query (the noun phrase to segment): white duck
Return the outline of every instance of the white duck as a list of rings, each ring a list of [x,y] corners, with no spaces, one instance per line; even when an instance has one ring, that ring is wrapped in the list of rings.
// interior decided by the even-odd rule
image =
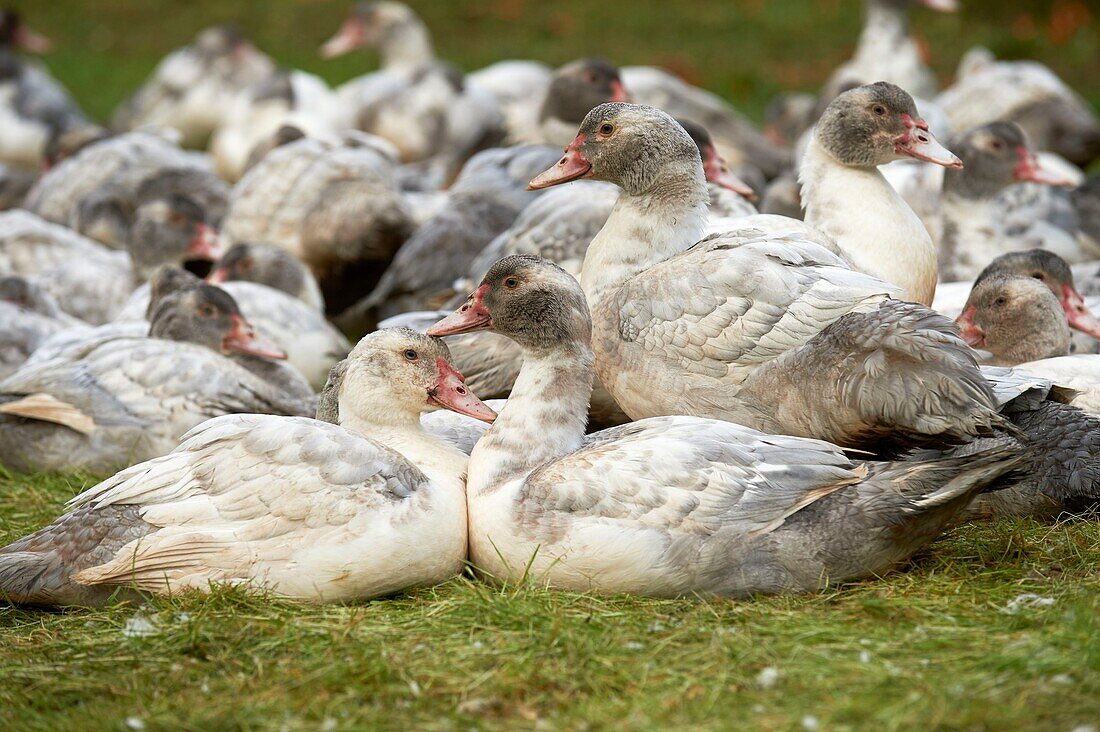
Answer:
[[[331,58],[365,46],[377,47],[381,58],[381,70],[347,82],[337,89],[337,94],[353,126],[389,140],[399,149],[402,162],[436,159],[452,175],[470,155],[504,136],[504,119],[492,94],[465,86],[461,71],[435,58],[428,29],[412,9],[404,3],[382,0],[355,3],[339,32],[320,49],[322,57]]]
[[[952,141],[952,147],[964,162],[966,168],[944,172],[939,243],[940,276],[946,282],[974,279],[993,259],[1006,253],[1040,248],[1049,250],[1070,263],[1078,263],[1090,258],[1072,234],[1042,220],[1033,220],[1021,225],[1012,222],[1011,212],[1002,194],[1022,181],[1052,186],[1069,186],[1073,182],[1043,165],[1031,149],[1022,129],[1010,122],[994,122],[961,135]]]
[[[3,8],[0,12],[0,163],[14,165],[21,169],[38,170],[46,160],[48,147],[62,136],[73,131],[92,127],[91,123],[65,89],[40,65],[21,58],[14,51],[48,52],[52,45],[48,39],[31,30],[21,16],[13,10]]]
[[[276,70],[272,59],[258,50],[235,28],[219,26],[205,29],[199,33],[191,44],[171,53],[160,62],[143,85],[115,111],[111,126],[115,130],[133,130],[141,128],[170,128],[179,131],[182,143],[190,147],[201,147],[224,119],[236,96],[251,85],[267,77]]]
[[[316,405],[310,389],[301,377],[268,359],[286,356],[258,339],[232,299],[212,285],[184,289],[160,301],[149,328],[150,337],[107,337],[76,345],[52,359],[28,363],[0,382],[0,465],[19,472],[82,470],[105,472],[171,451],[185,432],[205,420],[226,413],[312,414]]]
[[[241,414],[210,420],[189,433],[173,452],[119,473],[71,500],[68,512],[47,527],[0,550],[0,593],[16,602],[50,605],[102,605],[118,592],[174,593],[183,590],[207,591],[211,584],[243,585],[302,600],[327,602],[370,598],[414,586],[439,583],[461,572],[466,557],[467,529],[464,483],[467,456],[420,429],[420,414],[441,407],[491,420],[495,414],[468,392],[459,374],[448,364],[445,345],[410,331],[384,331],[367,336],[350,355],[337,395],[339,425],[304,418]]]
[[[1037,149],[1050,151],[1081,167],[1085,167],[1100,154],[1100,120],[1087,102],[1071,89],[1047,67],[1035,61],[997,61],[987,49],[976,48],[966,54],[960,63],[956,83],[939,95],[936,100],[948,115],[952,128],[959,133],[996,121],[1014,121],[1023,128]]]
[[[947,320],[918,305],[890,299],[896,288],[849,268],[844,261],[806,235],[802,221],[765,231],[752,225],[693,244],[702,232],[708,195],[698,149],[682,128],[660,110],[612,103],[593,109],[560,163],[531,182],[537,189],[584,177],[607,180],[624,188],[609,218],[588,249],[581,280],[594,313],[597,373],[620,406],[633,418],[684,413],[726,419],[770,432],[802,435],[867,449],[870,445],[966,439],[1001,422],[971,353]],[[897,119],[904,110],[875,111],[889,104],[896,88],[878,84],[838,97],[836,118],[848,120],[892,152],[898,144],[894,124],[915,144],[914,132],[924,132]],[[821,213],[829,220],[876,208],[877,200],[856,197],[837,200],[837,207]],[[822,164],[815,180],[818,190],[838,190],[831,176],[852,180],[844,165]],[[887,200],[878,213],[887,212],[897,196],[881,178],[864,192]]]
[[[902,463],[851,462],[837,446],[815,440],[763,434],[728,422],[680,416],[647,419],[584,437],[588,393],[593,377],[591,325],[584,294],[575,279],[551,263],[534,257],[514,256],[497,263],[478,287],[473,308],[465,306],[430,330],[439,335],[488,328],[514,339],[523,349],[524,365],[516,386],[493,426],[475,446],[469,463],[468,494],[471,561],[497,581],[525,579],[575,591],[626,592],[655,596],[712,595],[743,597],[751,594],[814,591],[837,582],[882,573],[936,537],[979,491],[1017,463],[1013,448],[1001,445],[966,459]]]
[[[915,96],[927,99],[933,98],[938,89],[935,73],[926,65],[923,52],[916,39],[908,33],[908,11],[914,3],[942,12],[955,12],[959,6],[956,0],[865,0],[864,25],[853,58],[835,70],[823,89],[823,97],[831,99],[847,88],[882,80],[898,85]]]

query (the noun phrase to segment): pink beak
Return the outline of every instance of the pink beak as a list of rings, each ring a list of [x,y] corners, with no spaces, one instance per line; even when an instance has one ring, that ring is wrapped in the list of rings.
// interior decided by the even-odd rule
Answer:
[[[232,315],[233,329],[223,340],[222,351],[234,351],[269,359],[286,359],[288,354],[276,345],[259,338],[250,324],[242,317],[238,315]]]
[[[611,102],[632,102],[632,97],[620,81],[616,79],[611,81],[610,85],[612,89],[612,95],[609,100]]]
[[[704,149],[705,157],[703,164],[706,179],[716,184],[754,201],[758,198],[750,186],[728,170],[726,163],[712,146],[708,146]]]
[[[53,45],[49,38],[36,32],[25,26],[21,26],[16,32],[13,40],[15,46],[32,53],[40,54],[49,53],[52,49]]]
[[[1036,155],[1023,146],[1017,146],[1019,161],[1013,170],[1015,181],[1028,181],[1044,185],[1063,187],[1073,187],[1075,182],[1053,171],[1043,167],[1041,162]]]
[[[927,123],[920,119],[914,120],[910,115],[903,113],[901,119],[907,131],[895,138],[895,153],[912,157],[917,159],[951,168],[960,169],[964,167],[962,161],[938,142],[928,129]]]
[[[541,173],[529,182],[526,190],[538,190],[587,177],[591,174],[592,166],[581,150],[585,140],[585,133],[580,133],[569,146],[565,148],[565,154],[556,165]]]
[[[467,300],[461,307],[427,330],[427,335],[438,337],[491,329],[492,325],[491,317],[482,300],[489,289],[489,284],[482,284]]]
[[[486,422],[493,422],[497,415],[494,411],[474,395],[465,385],[464,377],[446,360],[439,357],[436,362],[440,374],[436,386],[429,392],[428,401],[455,412]]]
[[[196,232],[185,253],[189,258],[212,261],[217,261],[225,253],[220,244],[217,230],[200,222],[197,227]]]
[[[1068,284],[1064,284],[1061,302],[1070,326],[1095,338],[1100,338],[1100,319],[1091,313],[1086,305],[1082,296],[1072,287]]]
[[[355,16],[346,20],[338,32],[319,49],[319,55],[326,60],[345,54],[366,44],[366,35],[363,21]]]
[[[220,267],[213,270],[207,277],[205,281],[211,284],[220,284],[228,281],[229,275],[228,270],[224,267]]]
[[[972,347],[978,346],[984,339],[984,333],[980,327],[974,322],[974,316],[976,312],[976,306],[971,306],[966,308],[962,314],[957,318],[955,322],[960,331],[962,337],[965,342]]]

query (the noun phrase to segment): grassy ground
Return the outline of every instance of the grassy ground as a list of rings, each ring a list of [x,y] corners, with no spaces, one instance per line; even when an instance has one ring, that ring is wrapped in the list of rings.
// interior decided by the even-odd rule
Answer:
[[[938,543],[905,572],[809,598],[767,598],[752,602],[596,598],[536,590],[494,590],[464,579],[390,600],[345,607],[316,608],[224,591],[102,610],[44,614],[0,606],[0,729],[233,729],[678,727],[872,729],[1070,729],[1100,718],[1100,529],[1095,517],[1047,527],[1025,521],[963,527]],[[510,56],[560,63],[582,55],[602,55],[623,63],[661,63],[722,94],[759,119],[766,102],[781,89],[814,89],[850,51],[859,25],[859,4],[851,0],[557,2],[414,2],[433,28],[440,53],[468,70]],[[212,22],[236,22],[277,59],[339,82],[372,67],[373,59],[359,55],[330,62],[317,60],[314,49],[340,24],[346,1],[19,0],[13,4],[58,44],[47,64],[94,116],[103,120],[166,53]],[[965,0],[961,16],[916,12],[913,25],[927,36],[945,82],[964,49],[981,42],[1002,56],[1030,56],[1048,63],[1082,94],[1100,106],[1100,31],[1075,0]],[[0,541],[5,543],[50,521],[86,478],[0,479]]]
[[[855,0],[694,0],[689,3],[648,0],[593,2],[589,0],[409,0],[431,27],[439,54],[471,70],[504,58],[536,58],[556,65],[584,55],[601,55],[622,64],[651,63],[666,66],[726,97],[758,119],[767,101],[782,90],[816,90],[836,65],[850,56],[860,25],[860,3]],[[376,60],[362,53],[331,61],[318,60],[315,49],[339,26],[350,3],[346,0],[50,0],[13,0],[32,23],[55,38],[57,49],[47,62],[91,114],[104,120],[121,99],[135,88],[165,53],[189,41],[198,29],[216,23],[235,23],[282,63],[317,73],[336,83],[371,69]],[[1094,0],[961,0],[963,11],[950,16],[922,9],[913,12],[913,28],[928,39],[934,67],[947,82],[963,52],[975,44],[985,44],[1002,57],[1031,57],[1049,64],[1072,86],[1100,107],[1100,77],[1095,73],[1100,51],[1100,12]]]
[[[341,607],[314,607],[227,591],[158,600],[147,606],[45,613],[0,607],[0,729],[257,729],[441,728],[534,729],[672,728],[849,729],[1068,730],[1100,719],[1100,525],[1094,516],[1049,527],[1022,520],[962,527],[936,544],[906,571],[813,597],[766,598],[750,602],[600,598],[534,589],[491,589],[467,578],[386,600]],[[47,522],[84,482],[74,478],[0,479],[0,541],[9,541]]]

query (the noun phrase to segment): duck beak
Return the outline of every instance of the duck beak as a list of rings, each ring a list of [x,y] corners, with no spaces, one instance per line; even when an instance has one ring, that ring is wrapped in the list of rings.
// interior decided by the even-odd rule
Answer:
[[[752,201],[757,200],[757,196],[750,186],[728,170],[726,163],[712,146],[706,146],[705,151],[705,159],[703,163],[705,175],[707,180],[736,193]]]
[[[1070,326],[1095,338],[1100,338],[1100,320],[1088,308],[1083,298],[1072,286],[1065,284],[1063,288],[1063,295],[1061,302]]]
[[[592,166],[581,150],[585,140],[585,133],[580,133],[569,146],[565,148],[565,155],[552,167],[536,176],[527,186],[527,190],[539,190],[591,176]]]
[[[222,349],[227,352],[233,351],[268,359],[279,360],[286,359],[288,354],[276,345],[257,336],[252,326],[241,315],[232,315],[233,329],[223,340]]]
[[[1019,161],[1013,171],[1015,180],[1032,182],[1044,185],[1060,187],[1073,187],[1076,182],[1054,170],[1044,166],[1036,155],[1023,146],[1017,146]]]
[[[609,100],[611,102],[631,102],[633,99],[620,80],[616,79],[610,82],[612,94]]]
[[[949,13],[956,12],[959,7],[957,0],[920,0],[921,4],[928,8],[936,11]]]
[[[32,30],[24,25],[18,28],[13,39],[13,43],[16,47],[35,54],[44,54],[50,52],[53,46],[52,41],[47,37]]]
[[[962,161],[938,142],[928,129],[927,123],[920,119],[914,120],[909,114],[902,114],[901,119],[906,128],[905,132],[894,139],[895,153],[950,168],[959,169],[963,168]]]
[[[483,303],[484,294],[488,291],[489,285],[483,284],[472,294],[462,306],[427,330],[427,335],[438,337],[492,329],[492,323],[490,315]]]
[[[229,272],[227,268],[223,267],[218,267],[211,272],[206,278],[205,282],[212,284],[221,284],[227,282],[229,278]]]
[[[340,56],[365,45],[366,41],[366,34],[364,24],[361,19],[353,17],[346,20],[336,34],[320,47],[319,54],[323,59],[329,59]]]
[[[429,402],[458,413],[486,422],[493,422],[497,416],[494,410],[487,406],[466,387],[464,377],[446,360],[442,358],[437,358],[437,366],[440,374],[436,386],[427,394]]]
[[[955,322],[964,341],[973,348],[980,345],[984,339],[984,333],[980,327],[974,322],[974,316],[976,312],[976,306],[970,306],[957,318]]]
[[[185,254],[187,258],[211,261],[217,261],[223,256],[224,251],[220,244],[218,230],[201,223],[197,226],[195,235],[189,244]]]

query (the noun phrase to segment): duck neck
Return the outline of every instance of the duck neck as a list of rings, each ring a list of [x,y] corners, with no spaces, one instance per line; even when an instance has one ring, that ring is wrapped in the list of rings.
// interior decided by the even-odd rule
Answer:
[[[421,427],[420,415],[399,409],[379,409],[372,413],[369,420],[362,418],[348,406],[342,406],[339,415],[339,423],[343,427],[384,445],[402,455],[434,481],[449,485],[460,484],[465,472],[468,460],[467,456],[448,444],[425,432]]]
[[[618,289],[629,278],[685,250],[697,242],[702,234],[708,211],[709,195],[701,167],[697,166],[658,176],[658,182],[642,193],[632,194],[625,191],[618,198],[604,226],[592,241],[586,253],[580,281],[590,307],[595,308],[602,298]]]
[[[886,3],[879,0],[868,0],[865,4],[864,23],[857,46],[856,59],[881,60],[883,52],[895,52],[900,44],[908,40],[908,14],[904,9],[893,3]]]
[[[593,352],[587,343],[573,342],[542,351],[525,350],[523,364],[509,397],[494,423],[476,445],[471,456],[468,489],[471,495],[486,495],[512,479],[526,475],[542,465],[577,450],[583,442],[594,370]]]
[[[822,145],[815,133],[806,148],[799,173],[802,203],[805,210],[805,221],[832,239],[856,270],[872,275],[901,288],[906,299],[928,305],[933,298],[937,276],[936,250],[924,225],[876,167],[856,167],[843,164]]]
[[[393,72],[411,71],[422,67],[433,61],[435,56],[428,28],[418,19],[411,19],[394,28],[379,48],[380,64],[382,69]]]

